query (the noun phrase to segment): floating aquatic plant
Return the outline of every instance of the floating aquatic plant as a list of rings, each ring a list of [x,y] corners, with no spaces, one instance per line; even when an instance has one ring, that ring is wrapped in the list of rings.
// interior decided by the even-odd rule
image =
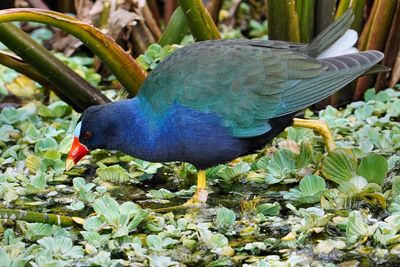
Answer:
[[[155,207],[165,201],[170,201],[169,205],[184,202],[196,186],[176,183],[192,176],[196,170],[189,164],[177,165],[146,162],[118,153],[99,150],[92,153],[74,170],[65,173],[64,162],[72,140],[72,132],[79,115],[52,95],[49,104],[32,103],[16,108],[4,108],[0,112],[0,202],[3,207],[83,217],[81,223],[63,227],[42,223],[10,222],[10,216],[1,215],[0,262],[7,266],[44,266],[48,264],[59,266],[89,265],[98,266],[123,266],[135,262],[145,265],[173,266],[180,262],[189,265],[202,264],[208,266],[245,265],[252,266],[321,265],[333,260],[331,255],[337,255],[337,263],[354,256],[353,247],[364,251],[367,243],[371,253],[380,254],[382,262],[400,252],[400,243],[398,217],[400,213],[400,182],[399,175],[400,125],[397,120],[400,114],[400,92],[392,89],[378,92],[367,90],[366,101],[353,103],[342,109],[329,107],[317,114],[307,110],[305,114],[311,118],[321,117],[331,126],[338,148],[326,154],[319,136],[308,129],[290,127],[259,153],[208,170],[207,175],[212,178],[210,199],[215,201],[206,209],[185,214],[177,212],[163,213],[152,212],[148,207]],[[148,57],[149,68],[157,62],[162,51]],[[99,81],[89,71],[79,68],[93,84]],[[86,59],[74,59],[70,66],[86,65]],[[125,189],[139,194],[121,194]],[[29,97],[36,98],[43,97],[40,92]],[[307,256],[302,252],[308,247]]]

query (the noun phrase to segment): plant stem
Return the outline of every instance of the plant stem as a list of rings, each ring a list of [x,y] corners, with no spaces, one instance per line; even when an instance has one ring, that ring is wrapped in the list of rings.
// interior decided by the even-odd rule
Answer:
[[[296,3],[297,13],[299,18],[300,40],[301,42],[306,43],[310,42],[313,38],[314,34],[314,18],[315,0],[297,0]]]
[[[0,64],[15,70],[16,71],[41,84],[43,86],[47,88],[53,88],[53,85],[42,75],[30,66],[24,62],[19,58],[13,55],[7,53],[3,51],[0,51]]]
[[[338,7],[336,12],[335,19],[338,19],[340,17],[350,8],[351,2],[350,0],[340,0],[339,3]]]
[[[366,2],[366,0],[351,0],[353,1],[347,0],[340,0],[338,8],[335,17],[336,19],[343,15],[347,10],[351,8],[353,10],[354,16],[354,20],[351,27],[353,29],[360,33],[362,28],[363,13]]]
[[[207,9],[209,12],[215,24],[218,24],[220,9],[221,11],[222,2],[224,1],[220,0],[210,0],[207,5]]]
[[[336,6],[336,0],[324,0],[322,1],[316,1],[315,6],[315,11],[314,16],[315,14],[314,23],[314,36],[321,32],[322,31],[327,27],[334,21],[334,17]],[[314,105],[316,109],[321,109],[325,107],[329,104],[329,98],[328,98],[321,101]]]
[[[210,40],[215,39],[220,39],[221,37],[218,29],[207,10],[205,8],[201,0],[179,0],[180,7],[181,7],[186,18],[193,36],[196,41]]]
[[[34,41],[25,33],[12,24],[10,23],[0,23],[0,41],[2,42],[19,56],[26,62],[38,71],[53,85],[54,92],[63,99],[73,106],[73,108],[79,112],[81,112],[92,105],[104,104],[109,102],[109,99],[103,95],[100,91],[93,87],[81,77],[59,60],[43,47]]]
[[[355,30],[360,34],[362,30],[362,26],[364,9],[366,4],[366,0],[357,0],[352,2],[352,7],[354,14],[354,20],[351,26],[351,28]]]
[[[385,56],[382,62],[382,65],[389,67],[393,70],[393,74],[395,73],[395,69],[394,69],[397,56],[400,51],[400,3],[398,3],[395,12],[391,25],[387,40],[385,46],[385,51],[384,49]],[[389,79],[390,73],[379,73],[376,78],[375,87],[377,90],[381,90],[389,86]]]
[[[268,6],[268,15],[267,13],[268,21],[268,35],[269,39],[274,40],[280,40],[289,41],[290,39],[288,33],[289,18],[287,12],[286,1],[276,0],[270,0],[267,2]]]
[[[288,9],[289,19],[289,35],[290,41],[299,43],[300,41],[300,34],[299,23],[299,19],[298,15],[296,11],[296,7],[295,0],[287,0]]]
[[[315,6],[315,23],[314,21],[315,30],[314,35],[316,35],[326,28],[328,26],[334,21],[334,17],[336,6],[336,0],[325,0],[321,1],[316,1]]]
[[[376,0],[373,5],[372,11],[369,17],[366,25],[360,38],[359,49],[362,50],[379,50],[383,51],[388,35],[398,0]],[[373,85],[373,77],[369,76],[365,76],[358,79],[356,89],[352,100],[357,100],[361,99],[366,89],[367,89]]]
[[[300,41],[300,36],[298,16],[297,15],[295,1],[293,0],[284,1],[278,0],[268,0],[268,13],[269,35],[270,40],[280,40],[298,42]]]
[[[20,210],[4,209],[0,209],[0,219],[21,220],[32,223],[42,223],[58,225],[63,227],[76,225],[75,219],[80,221],[83,219],[79,218],[74,219],[73,217],[64,216],[60,215],[36,212]]]
[[[167,26],[164,32],[158,42],[161,46],[163,46],[171,44],[179,44],[182,40],[187,32],[188,32],[189,28],[186,18],[181,8],[179,6],[175,11],[171,17]]]
[[[102,60],[106,63],[112,72],[126,89],[131,96],[135,96],[146,77],[146,74],[129,54],[122,49],[114,40],[102,33],[94,27],[86,23],[81,22],[70,16],[47,10],[23,8],[17,8],[13,9],[0,10],[0,22],[21,21],[32,21],[54,26],[59,28],[73,35],[79,39],[89,48]]]

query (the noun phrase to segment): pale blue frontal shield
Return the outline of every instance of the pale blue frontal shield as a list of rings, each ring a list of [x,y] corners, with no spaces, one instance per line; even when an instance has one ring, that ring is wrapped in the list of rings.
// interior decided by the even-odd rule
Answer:
[[[76,126],[75,130],[74,131],[74,136],[78,137],[79,139],[81,128],[81,122],[79,122]]]

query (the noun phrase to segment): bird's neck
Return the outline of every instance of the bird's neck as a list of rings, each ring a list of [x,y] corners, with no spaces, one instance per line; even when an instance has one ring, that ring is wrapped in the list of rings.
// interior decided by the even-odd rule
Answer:
[[[135,98],[124,101],[116,102],[118,111],[115,118],[119,120],[118,133],[114,138],[113,149],[117,149],[126,153],[145,160],[152,161],[157,161],[161,155],[159,155],[163,150],[166,154],[170,150],[169,146],[174,145],[172,141],[167,139],[172,136],[168,134],[164,119],[159,116],[159,114],[155,114],[150,110],[148,109],[147,104],[138,98]]]

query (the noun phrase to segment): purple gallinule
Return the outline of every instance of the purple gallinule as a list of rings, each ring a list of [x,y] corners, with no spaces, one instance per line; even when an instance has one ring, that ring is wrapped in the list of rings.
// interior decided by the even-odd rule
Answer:
[[[147,161],[158,162],[180,161],[192,163],[199,169],[197,191],[185,205],[204,203],[207,197],[205,169],[249,153],[263,147],[266,143],[293,123],[293,118],[297,112],[333,94],[371,68],[384,57],[380,51],[370,51],[358,52],[353,46],[357,39],[357,33],[348,30],[354,15],[348,11],[319,35],[309,44],[298,44],[281,41],[243,40],[219,40],[199,42],[179,49],[160,63],[149,75],[135,98],[104,105],[90,107],[83,113],[67,163],[69,169],[92,149],[98,148],[121,151]],[[333,149],[334,142],[327,125],[320,121],[309,121],[295,119],[294,126],[310,127],[322,134],[328,149]]]

